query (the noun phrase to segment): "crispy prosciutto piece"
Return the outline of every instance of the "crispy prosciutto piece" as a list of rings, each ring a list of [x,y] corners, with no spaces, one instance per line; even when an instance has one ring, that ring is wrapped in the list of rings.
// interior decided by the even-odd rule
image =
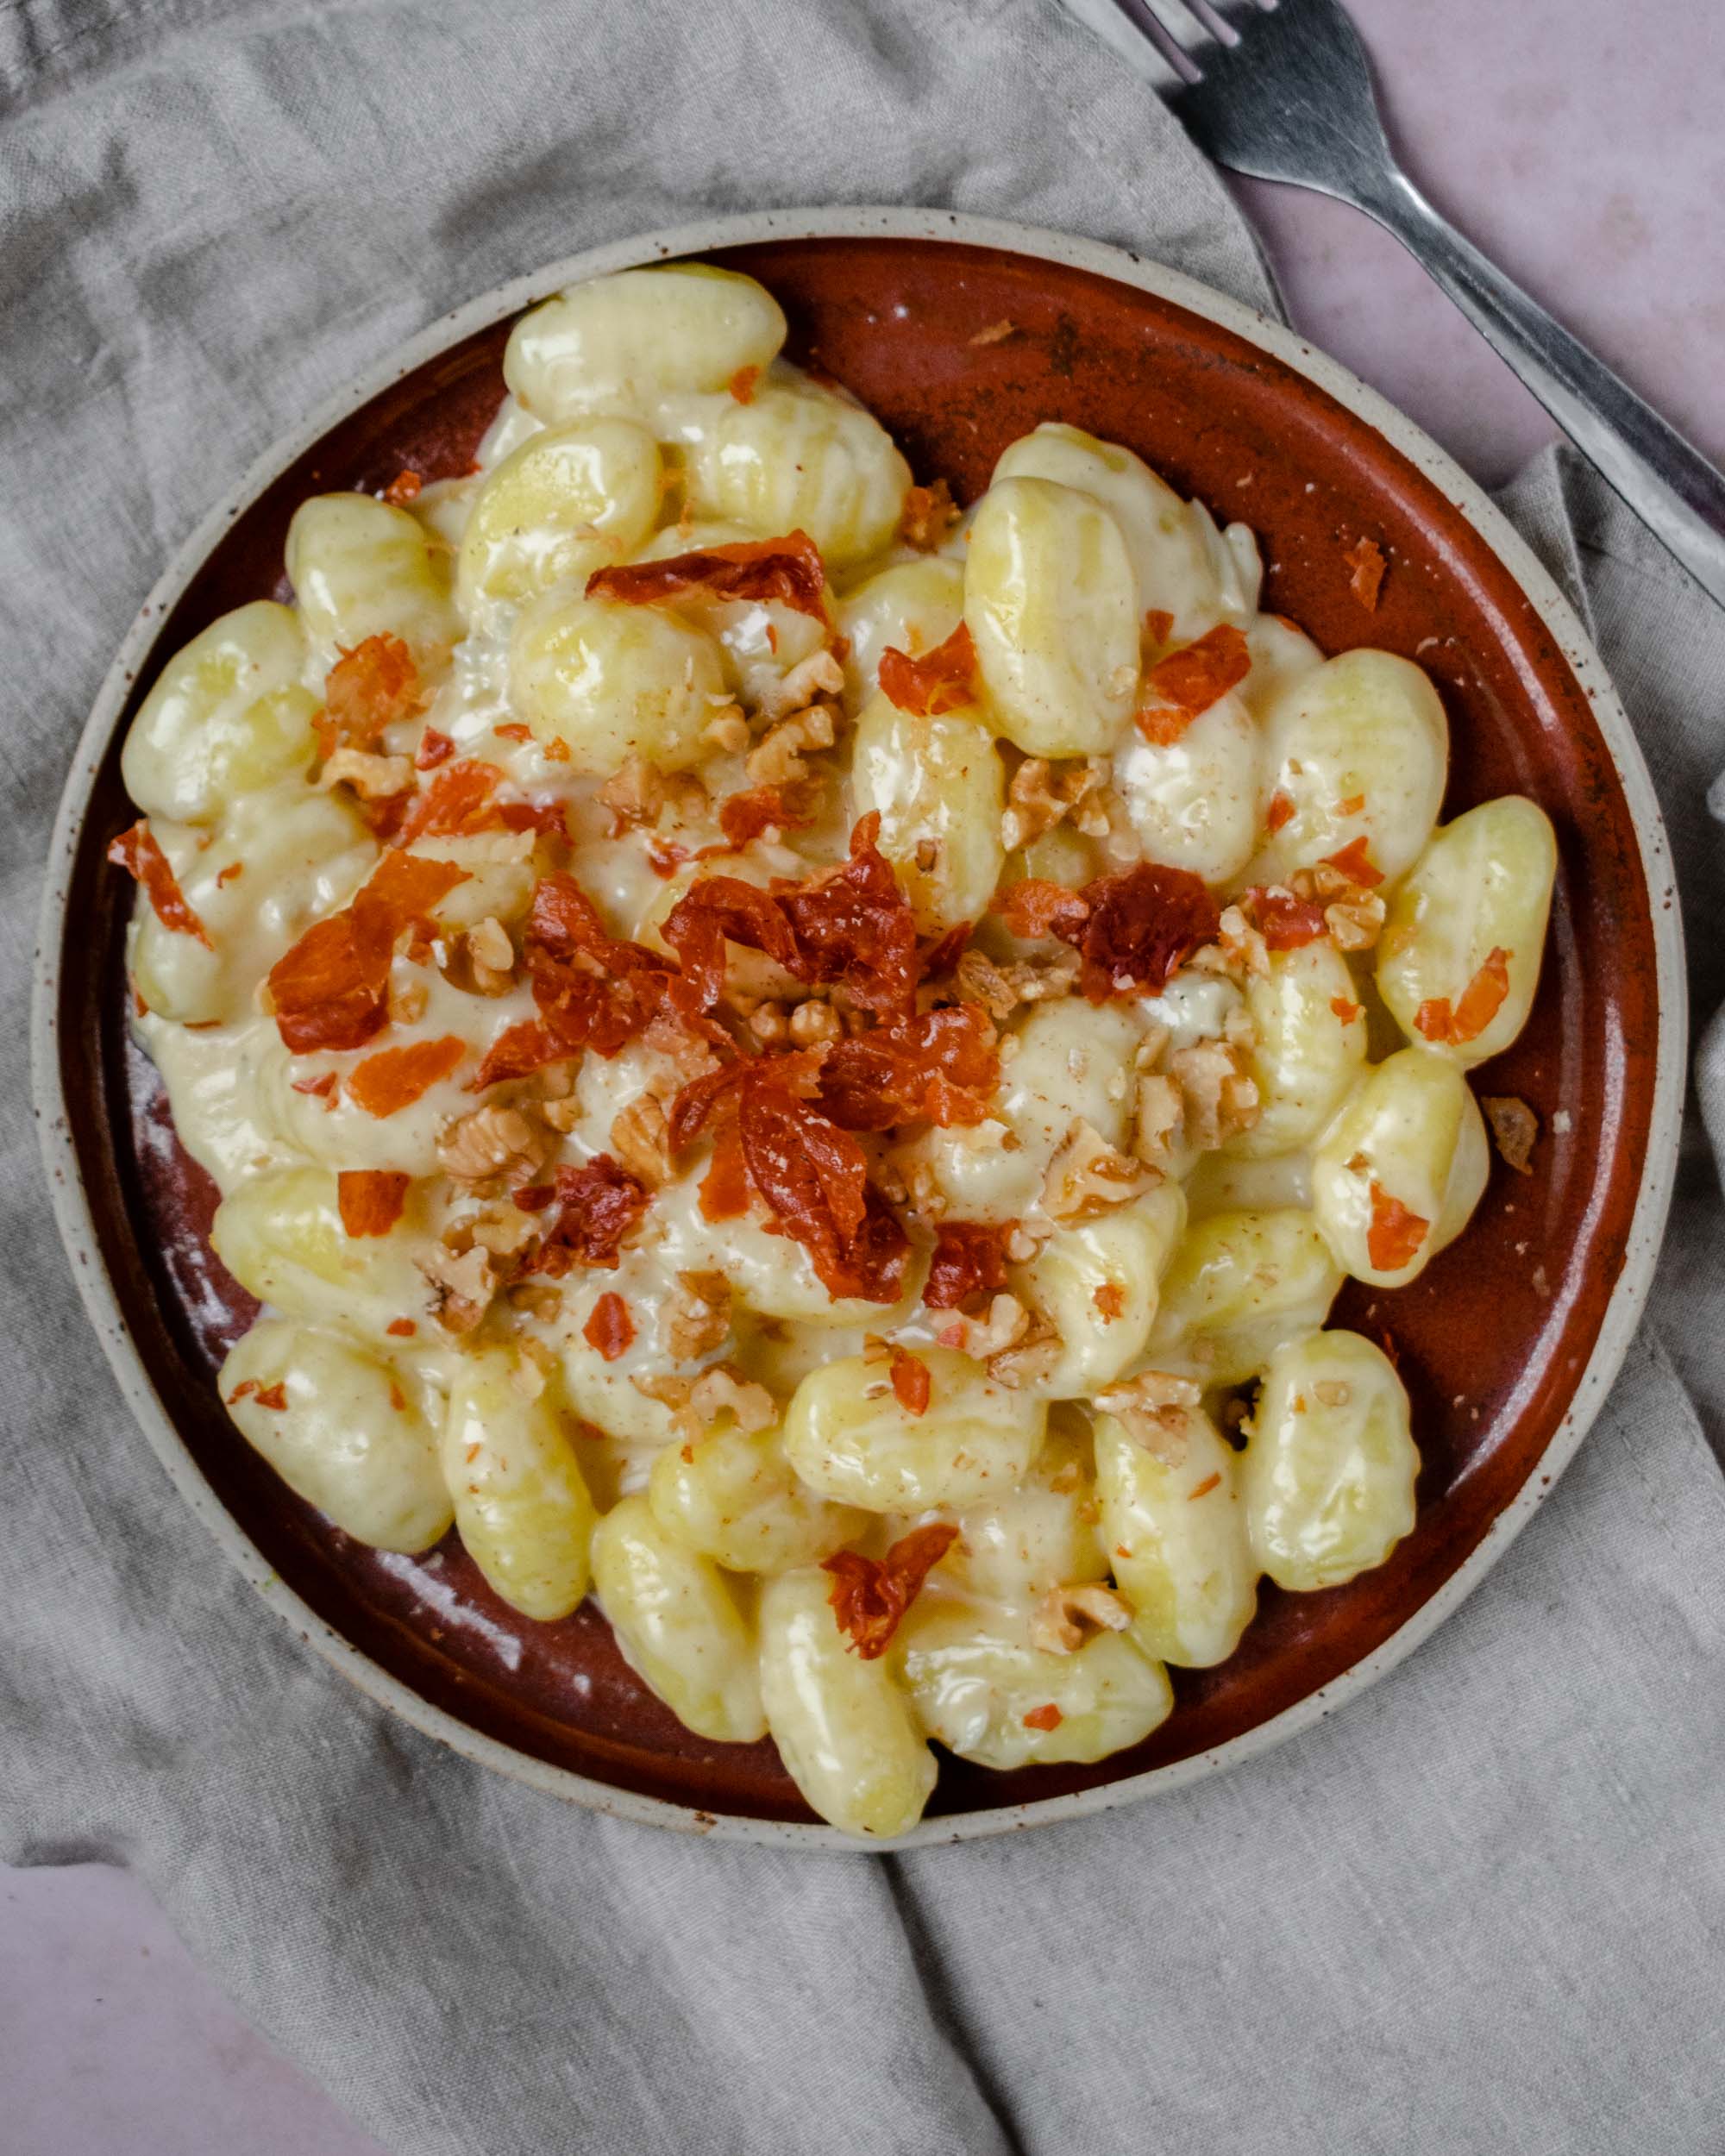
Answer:
[[[1136,716],[1139,730],[1151,742],[1164,745],[1180,739],[1193,721],[1245,680],[1251,662],[1246,639],[1238,628],[1223,623],[1192,643],[1169,654],[1150,670],[1145,685],[1149,694]]]
[[[671,911],[660,932],[680,960],[681,974],[670,992],[676,1007],[692,1018],[712,1008],[724,987],[727,941],[760,950],[788,969],[795,971],[799,953],[795,937],[780,898],[737,877],[717,875],[699,880]]]
[[[608,1058],[644,1031],[665,1006],[677,977],[666,959],[638,944],[610,936],[591,901],[573,877],[557,871],[539,879],[523,938],[523,956],[540,1015],[536,1036],[512,1027],[494,1046],[486,1062],[497,1061],[497,1075],[524,1075],[518,1063],[530,1056],[529,1069],[590,1047]],[[556,1054],[539,1054],[555,1041]]]
[[[601,1153],[580,1168],[560,1166],[555,1173],[555,1198],[558,1211],[539,1249],[525,1269],[560,1277],[576,1264],[615,1270],[621,1243],[645,1213],[649,1201],[649,1191],[608,1154]]]
[[[1006,1286],[1007,1264],[1006,1244],[1010,1228],[974,1222],[948,1221],[941,1223],[922,1300],[928,1307],[939,1310],[957,1309],[993,1294]]]
[[[967,1004],[890,1020],[870,1031],[840,1040],[830,1049],[821,1067],[819,1100],[823,1112],[844,1130],[883,1131],[906,1122],[925,1121],[942,1126],[975,1125],[986,1117],[1000,1078],[996,1028],[981,1005]]]
[[[588,577],[586,595],[626,604],[654,604],[694,593],[717,600],[773,601],[825,623],[825,573],[817,545],[800,529],[780,538],[722,544],[653,561],[601,568]]]
[[[294,1052],[361,1048],[387,1023],[387,987],[394,942],[402,931],[421,919],[468,874],[452,863],[391,852],[386,856],[348,907],[310,927],[271,969],[268,984],[281,1039]]]
[[[1076,893],[1051,882],[1029,878],[1010,887],[994,902],[1012,933],[1030,937],[1051,935],[1077,949],[1085,962],[1079,985],[1088,1000],[1098,1004],[1112,994],[1157,993],[1191,951],[1214,939],[1220,929],[1220,909],[1200,878],[1188,871],[1143,862],[1128,871],[1095,880]]]
[[[726,844],[720,850],[741,849],[769,830],[795,829],[806,825],[810,819],[798,813],[778,786],[765,785],[726,797],[720,805],[718,821]]]
[[[1010,934],[1028,939],[1053,935],[1075,944],[1081,937],[1089,916],[1089,904],[1084,894],[1045,879],[1025,878],[1009,886],[993,903],[991,909],[1000,914]]]
[[[1374,887],[1383,881],[1383,873],[1370,861],[1369,840],[1363,835],[1351,841],[1347,845],[1325,858],[1325,864],[1333,868],[1355,883],[1367,888]]]
[[[716,1145],[721,1152],[731,1131],[748,1180],[782,1229],[807,1250],[817,1274],[831,1295],[891,1304],[900,1292],[910,1246],[902,1227],[868,1180],[866,1157],[855,1138],[834,1124],[810,1096],[819,1081],[821,1051],[806,1050],[731,1063],[687,1085],[672,1105],[667,1133],[674,1153],[682,1150],[710,1125],[716,1128]]]
[[[612,1290],[599,1295],[583,1329],[583,1338],[607,1363],[618,1359],[634,1342],[636,1330],[625,1299]]]
[[[1364,536],[1343,555],[1344,564],[1351,570],[1350,588],[1358,603],[1368,612],[1376,611],[1387,565],[1383,553],[1375,540]]]
[[[899,1404],[913,1419],[920,1419],[929,1407],[932,1388],[931,1374],[925,1362],[905,1348],[894,1344],[890,1350],[889,1383]]]
[[[1477,1039],[1491,1023],[1507,997],[1509,987],[1509,967],[1511,951],[1495,946],[1452,1006],[1446,998],[1427,999],[1415,1013],[1415,1030],[1429,1041],[1463,1046]]]
[[[1283,887],[1255,887],[1245,893],[1245,908],[1262,933],[1268,950],[1283,951],[1301,948],[1322,937],[1328,931],[1324,907],[1317,903],[1302,899]]]
[[[881,1016],[909,1010],[914,994],[918,947],[913,910],[877,845],[881,818],[877,811],[860,819],[851,834],[850,859],[842,866],[778,893],[797,949],[791,970],[810,985],[844,985],[857,1005]]]
[[[209,933],[199,916],[186,900],[172,869],[146,821],[141,820],[113,840],[107,851],[106,860],[129,872],[139,882],[159,920],[170,931],[188,934],[206,948],[213,948]]]
[[[242,1381],[227,1397],[227,1403],[232,1407],[248,1398],[254,1399],[259,1407],[275,1412],[285,1412],[287,1405],[285,1381],[278,1381],[266,1388],[253,1377]]]
[[[1374,1179],[1370,1185],[1371,1212],[1367,1239],[1368,1256],[1374,1269],[1385,1272],[1399,1270],[1413,1262],[1422,1246],[1431,1222],[1414,1213]]]
[[[352,1238],[387,1235],[403,1214],[410,1178],[404,1173],[380,1170],[341,1170],[337,1178],[338,1206],[344,1231]]]
[[[880,690],[895,707],[913,716],[933,716],[960,709],[976,701],[975,650],[968,626],[961,624],[943,643],[918,658],[890,645],[881,654],[878,676]]]
[[[950,1523],[930,1523],[914,1529],[892,1545],[881,1560],[843,1550],[822,1562],[835,1581],[829,1598],[840,1629],[849,1635],[850,1649],[863,1659],[875,1659],[886,1651],[903,1617],[918,1596],[927,1574],[957,1539],[958,1529]]]
[[[505,1029],[488,1048],[479,1069],[465,1089],[476,1094],[493,1084],[523,1078],[568,1057],[572,1052],[552,1030],[537,1019],[521,1021]]]
[[[397,636],[386,633],[370,636],[351,649],[342,649],[324,684],[324,716],[329,723],[328,743],[364,751],[375,750],[389,724],[417,715],[423,701],[419,674],[409,646]]]
[[[384,1050],[364,1059],[348,1075],[345,1094],[366,1112],[379,1119],[386,1118],[416,1103],[430,1087],[454,1072],[466,1053],[466,1044],[459,1037],[452,1035]]]

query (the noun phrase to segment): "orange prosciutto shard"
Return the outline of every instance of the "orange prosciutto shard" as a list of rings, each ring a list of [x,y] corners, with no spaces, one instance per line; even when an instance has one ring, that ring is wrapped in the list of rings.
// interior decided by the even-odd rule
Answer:
[[[881,655],[878,675],[880,689],[894,706],[913,716],[928,717],[954,711],[973,703],[976,698],[975,648],[968,626],[963,624],[941,644],[918,659],[894,647],[888,647]]]
[[[1325,865],[1332,867],[1357,884],[1368,888],[1377,886],[1383,881],[1383,874],[1371,862],[1369,856],[1369,840],[1362,835],[1325,859]]]
[[[610,937],[592,902],[571,876],[554,872],[538,881],[523,940],[523,952],[543,1025],[565,1056],[586,1046],[609,1058],[637,1037],[662,1009],[677,977],[664,957],[631,942]]]
[[[423,917],[468,874],[453,863],[392,853],[386,856],[348,908],[311,926],[272,968],[268,981],[280,1037],[294,1053],[361,1047],[387,1023],[387,987],[394,941],[402,930]]]
[[[1507,997],[1509,987],[1509,964],[1512,953],[1502,947],[1494,947],[1457,1000],[1449,1021],[1448,1037],[1452,1044],[1463,1045],[1476,1040],[1492,1022]]]
[[[1214,940],[1220,930],[1220,909],[1201,879],[1190,872],[1144,862],[1120,874],[1098,879],[1084,888],[1088,913],[1081,936],[1074,937],[1057,926],[1055,932],[1077,947],[1085,962],[1080,985],[1089,1000],[1099,1003],[1111,994],[1157,993],[1191,951]]]
[[[829,1596],[839,1628],[848,1635],[851,1649],[862,1659],[875,1659],[886,1651],[902,1619],[918,1596],[929,1570],[939,1561],[957,1538],[958,1529],[950,1523],[931,1523],[914,1529],[891,1545],[882,1559],[871,1559],[854,1551],[842,1551],[823,1561],[822,1569],[832,1575],[834,1583]]]
[[[447,762],[455,755],[455,744],[453,738],[435,728],[428,726],[423,732],[414,758],[415,768],[423,771],[435,768]]]
[[[733,1125],[719,1131],[708,1169],[699,1190],[699,1207],[703,1219],[712,1223],[739,1217],[748,1212],[753,1194],[737,1133]]]
[[[583,1338],[608,1363],[620,1358],[634,1341],[636,1330],[626,1302],[621,1295],[612,1290],[600,1294],[583,1329]]]
[[[947,1221],[939,1225],[923,1299],[927,1307],[942,1310],[958,1309],[971,1300],[989,1295],[1005,1287],[1007,1277],[1006,1242],[1010,1228],[979,1223]]]
[[[798,956],[796,941],[779,898],[737,878],[720,875],[699,880],[675,906],[662,927],[662,938],[677,956],[681,971],[670,993],[677,1007],[692,1018],[711,1008],[724,991],[727,941],[757,950],[788,968],[794,968]]]
[[[494,793],[503,776],[497,768],[479,759],[465,758],[442,764],[429,786],[415,797],[398,829],[398,843],[405,845],[423,837],[470,835],[485,829],[497,827],[498,820],[492,805]]]
[[[821,1068],[819,1100],[823,1112],[842,1129],[884,1132],[901,1123],[924,1121],[944,1127],[975,1125],[985,1118],[1000,1079],[996,1028],[982,1006],[964,1005],[891,1020],[869,1032],[842,1039],[831,1048]]]
[[[892,1346],[888,1379],[896,1399],[907,1415],[919,1420],[928,1409],[932,1389],[931,1376],[927,1364],[918,1357],[898,1345]]]
[[[1328,928],[1323,906],[1298,899],[1293,893],[1281,887],[1254,887],[1246,895],[1247,908],[1270,950],[1288,950],[1301,948],[1322,937]]]
[[[1088,902],[1082,894],[1045,879],[1026,878],[1010,886],[992,902],[991,910],[1000,913],[1009,933],[1026,939],[1054,935],[1076,944],[1090,914]]]
[[[1368,1256],[1374,1269],[1385,1272],[1398,1271],[1412,1263],[1422,1246],[1431,1224],[1408,1209],[1374,1179],[1370,1184],[1371,1212],[1367,1240]]]
[[[349,1073],[346,1084],[346,1095],[365,1112],[380,1119],[413,1105],[433,1085],[451,1074],[467,1052],[465,1044],[459,1037],[448,1036],[386,1050],[366,1058]]]
[[[423,702],[419,674],[409,648],[398,636],[386,633],[370,636],[351,649],[343,649],[324,680],[324,710],[340,743],[361,750],[373,750],[390,724],[415,716]]]
[[[1152,740],[1177,739],[1189,724],[1245,679],[1251,662],[1246,639],[1238,628],[1223,623],[1194,642],[1168,655],[1149,671],[1145,685],[1151,697],[1138,714],[1139,728]],[[1178,721],[1176,730],[1170,736],[1165,728],[1171,717]],[[1151,721],[1161,730],[1151,731]]]
[[[799,529],[782,537],[723,544],[653,561],[606,567],[594,572],[586,582],[586,595],[626,604],[654,604],[695,592],[710,599],[775,602],[825,623],[825,573],[817,545],[806,533]]]
[[[878,852],[879,812],[861,818],[851,832],[850,858],[842,867],[775,893],[796,946],[791,970],[809,985],[843,985],[856,1004],[879,1016],[908,1011],[913,1000],[918,968],[918,943],[914,913],[888,861]]]
[[[1051,1733],[1060,1726],[1064,1718],[1057,1704],[1050,1702],[1028,1711],[1021,1717],[1023,1727],[1038,1732]]]
[[[168,930],[190,935],[206,948],[214,948],[204,923],[185,897],[172,869],[146,822],[141,820],[113,840],[107,851],[108,862],[128,871],[139,882],[158,918]]]
[[[767,785],[729,796],[720,804],[719,825],[726,843],[724,850],[740,849],[771,829],[799,828],[809,820],[795,813],[777,786]]]
[[[226,1399],[230,1407],[248,1398],[254,1398],[260,1407],[275,1412],[285,1412],[287,1406],[285,1382],[279,1381],[266,1388],[255,1379],[244,1379]]]
[[[378,1170],[341,1170],[337,1177],[339,1210],[345,1234],[353,1238],[385,1236],[391,1231],[403,1214],[410,1178],[404,1173]]]
[[[474,1077],[467,1082],[467,1091],[476,1094],[496,1083],[520,1079],[564,1059],[572,1052],[550,1029],[536,1020],[523,1020],[505,1029],[489,1047]]]
[[[647,1211],[650,1194],[610,1155],[601,1153],[580,1168],[558,1167],[555,1180],[556,1219],[527,1270],[561,1276],[574,1263],[606,1269],[617,1269],[620,1244]]]
[[[1282,829],[1295,814],[1295,805],[1292,797],[1284,790],[1278,788],[1272,795],[1268,805],[1265,819],[1267,831],[1272,836]]]
[[[1369,612],[1375,612],[1386,570],[1385,557],[1377,542],[1364,536],[1343,555],[1344,564],[1351,570],[1350,589],[1359,605]]]

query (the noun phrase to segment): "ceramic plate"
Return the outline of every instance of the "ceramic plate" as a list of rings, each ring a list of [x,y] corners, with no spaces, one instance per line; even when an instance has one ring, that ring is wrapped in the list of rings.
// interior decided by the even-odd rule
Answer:
[[[50,865],[37,999],[37,1087],[59,1219],[93,1320],[141,1424],[181,1493],[268,1602],[370,1695],[459,1751],[560,1796],[640,1821],[808,1847],[856,1846],[812,1819],[768,1745],[717,1746],[687,1733],[630,1673],[592,1608],[549,1627],[524,1621],[492,1597],[454,1540],[430,1563],[361,1549],[292,1497],[235,1433],[216,1395],[215,1368],[254,1307],[206,1250],[214,1188],[177,1145],[153,1071],[129,1041],[122,944],[132,887],[102,865],[108,841],[134,818],[118,779],[118,743],[160,664],[216,615],[284,589],[283,536],[296,504],[315,491],[380,488],[405,467],[433,479],[462,472],[504,390],[499,365],[512,318],[567,282],[639,262],[697,254],[749,272],[775,292],[792,323],[788,355],[837,378],[878,414],[924,481],[944,475],[965,502],[983,489],[1000,449],[1041,420],[1063,420],[1132,446],[1182,490],[1257,530],[1269,569],[1265,598],[1333,652],[1369,642],[1419,660],[1441,688],[1454,737],[1447,816],[1503,791],[1533,794],[1556,824],[1561,859],[1545,974],[1531,1021],[1514,1048],[1479,1074],[1483,1090],[1525,1097],[1545,1128],[1530,1177],[1497,1164],[1469,1233],[1397,1294],[1347,1286],[1339,1320],[1395,1334],[1424,1461],[1417,1528],[1385,1565],[1333,1592],[1293,1596],[1269,1587],[1240,1651],[1218,1670],[1175,1672],[1177,1711],[1146,1743],[1097,1764],[995,1775],[950,1760],[913,1845],[1032,1826],[1187,1783],[1313,1723],[1390,1668],[1452,1610],[1527,1519],[1581,1439],[1621,1361],[1644,1301],[1675,1163],[1685,1015],[1666,843],[1644,766],[1601,666],[1552,580],[1479,491],[1407,420],[1287,330],[1163,267],[1091,243],[941,213],[850,210],[732,218],[593,251],[473,303],[424,335],[267,457],[196,533],[147,603],[102,691],[69,778]],[[1391,564],[1376,614],[1352,596],[1345,550],[1373,536]],[[1014,335],[978,346],[975,333],[1006,320]]]

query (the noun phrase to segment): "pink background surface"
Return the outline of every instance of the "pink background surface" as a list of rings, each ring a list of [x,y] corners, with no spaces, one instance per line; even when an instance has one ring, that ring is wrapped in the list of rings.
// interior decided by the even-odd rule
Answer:
[[[1440,208],[1716,460],[1725,460],[1725,404],[1717,395],[1718,355],[1725,344],[1725,142],[1716,117],[1724,44],[1713,7],[1690,0],[1352,0],[1379,72],[1392,128],[1410,170]],[[376,2146],[239,2018],[189,1960],[147,1894],[125,1873],[92,1866],[0,1873],[0,2093],[7,2146],[25,2156],[376,2156]],[[1352,210],[1316,197],[1251,183],[1240,194],[1266,241],[1296,325],[1411,415],[1487,484],[1505,478],[1553,433],[1544,414],[1393,241]]]

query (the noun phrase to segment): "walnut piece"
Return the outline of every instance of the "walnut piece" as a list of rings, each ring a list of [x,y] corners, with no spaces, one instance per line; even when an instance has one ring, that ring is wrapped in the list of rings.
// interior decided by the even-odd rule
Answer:
[[[668,1180],[671,1171],[668,1144],[668,1121],[663,1103],[651,1093],[644,1093],[617,1112],[610,1129],[611,1150],[623,1167],[649,1189],[657,1189]]]
[[[1047,1171],[1042,1195],[1042,1206],[1050,1218],[1061,1222],[1090,1218],[1129,1200],[1151,1187],[1152,1179],[1145,1163],[1116,1150],[1087,1120],[1076,1119]]]
[[[1530,1175],[1533,1149],[1539,1134],[1539,1119],[1527,1102],[1516,1096],[1481,1096],[1480,1102],[1498,1152],[1511,1169],[1521,1175]]]
[[[778,1420],[778,1406],[766,1387],[747,1379],[728,1364],[720,1363],[712,1366],[693,1382],[687,1404],[703,1425],[709,1425],[728,1412],[738,1428],[747,1433],[770,1428]]]
[[[731,702],[718,711],[703,730],[703,739],[721,753],[741,754],[748,749],[750,736],[747,720],[740,706]]]
[[[819,696],[840,694],[844,686],[844,671],[831,649],[824,647],[789,668],[759,701],[764,716],[775,719],[797,711],[800,706],[812,705]]]
[[[1026,961],[998,965],[973,946],[966,949],[957,962],[955,978],[962,1000],[981,1004],[998,1023],[1005,1021],[1019,1006],[1059,999],[1072,991],[1082,963],[1076,954],[1045,962]]]
[[[461,1335],[472,1332],[482,1319],[499,1285],[489,1252],[476,1243],[459,1254],[436,1244],[418,1262],[419,1269],[437,1292],[436,1320],[449,1333]]]
[[[1040,1651],[1062,1655],[1073,1654],[1103,1631],[1124,1631],[1130,1626],[1133,1613],[1131,1606],[1113,1589],[1101,1583],[1084,1583],[1051,1589],[1033,1614],[1031,1628],[1031,1644]]]
[[[1013,1344],[985,1358],[984,1365],[989,1378],[1010,1389],[1019,1389],[1044,1382],[1052,1374],[1064,1350],[1058,1335],[1046,1322],[1038,1319],[1028,1322],[1021,1338]]]
[[[458,1182],[475,1184],[496,1175],[530,1176],[543,1162],[549,1150],[546,1134],[518,1110],[489,1104],[446,1126],[437,1138],[437,1156],[443,1171]]]
[[[1268,950],[1263,934],[1251,924],[1240,906],[1232,905],[1225,908],[1220,916],[1217,941],[1195,951],[1188,962],[1197,970],[1227,978],[1242,987],[1249,977],[1266,977],[1270,971]]]
[[[655,767],[638,753],[633,753],[596,791],[595,800],[612,815],[615,835],[630,829],[651,825],[656,819],[667,798],[662,777]]]
[[[799,1004],[790,1013],[788,1029],[790,1039],[797,1047],[808,1047],[837,1040],[844,1030],[837,1013],[829,1003],[819,998],[812,998]]]
[[[1104,786],[1107,767],[1101,758],[1086,758],[1057,765],[1044,758],[1030,757],[1021,763],[1011,780],[1000,832],[1001,843],[1008,853],[1020,848],[1070,817],[1077,829],[1092,837],[1105,836],[1110,825],[1106,807],[1097,798]]]
[[[484,996],[497,996],[507,993],[513,985],[516,954],[508,933],[495,916],[486,916],[467,931],[465,938],[465,950],[475,992]]]
[[[413,765],[410,756],[373,754],[343,746],[336,749],[323,762],[317,785],[325,790],[346,783],[361,798],[368,801],[386,799],[405,791],[413,784]]]
[[[832,747],[836,739],[836,725],[831,706],[815,703],[795,711],[770,728],[746,758],[745,771],[752,784],[784,786],[802,780],[807,774],[806,755]]]
[[[1244,1071],[1241,1050],[1224,1040],[1214,1039],[1198,1042],[1169,1056],[1169,1075],[1180,1089],[1185,1132],[1200,1151],[1215,1150],[1232,1135],[1252,1128],[1259,1119],[1261,1106],[1257,1083]]]
[[[1107,1388],[1096,1396],[1096,1407],[1117,1419],[1133,1442],[1170,1466],[1181,1465],[1189,1452],[1188,1418],[1201,1405],[1201,1389],[1193,1380],[1151,1369]]]
[[[1182,1091],[1175,1081],[1165,1075],[1156,1074],[1138,1078],[1135,1094],[1132,1149],[1135,1157],[1153,1169],[1166,1173],[1176,1135],[1181,1128],[1183,1112]]]
[[[678,1294],[670,1307],[668,1333],[668,1346],[674,1360],[691,1360],[709,1353],[720,1347],[731,1332],[731,1283],[724,1274],[714,1270],[690,1270],[677,1274]]]
[[[950,1321],[942,1326],[938,1336],[942,1345],[956,1346],[972,1359],[985,1362],[1019,1344],[1032,1326],[1030,1314],[1017,1297],[1002,1290],[993,1295],[986,1318],[974,1318],[953,1312]]]

